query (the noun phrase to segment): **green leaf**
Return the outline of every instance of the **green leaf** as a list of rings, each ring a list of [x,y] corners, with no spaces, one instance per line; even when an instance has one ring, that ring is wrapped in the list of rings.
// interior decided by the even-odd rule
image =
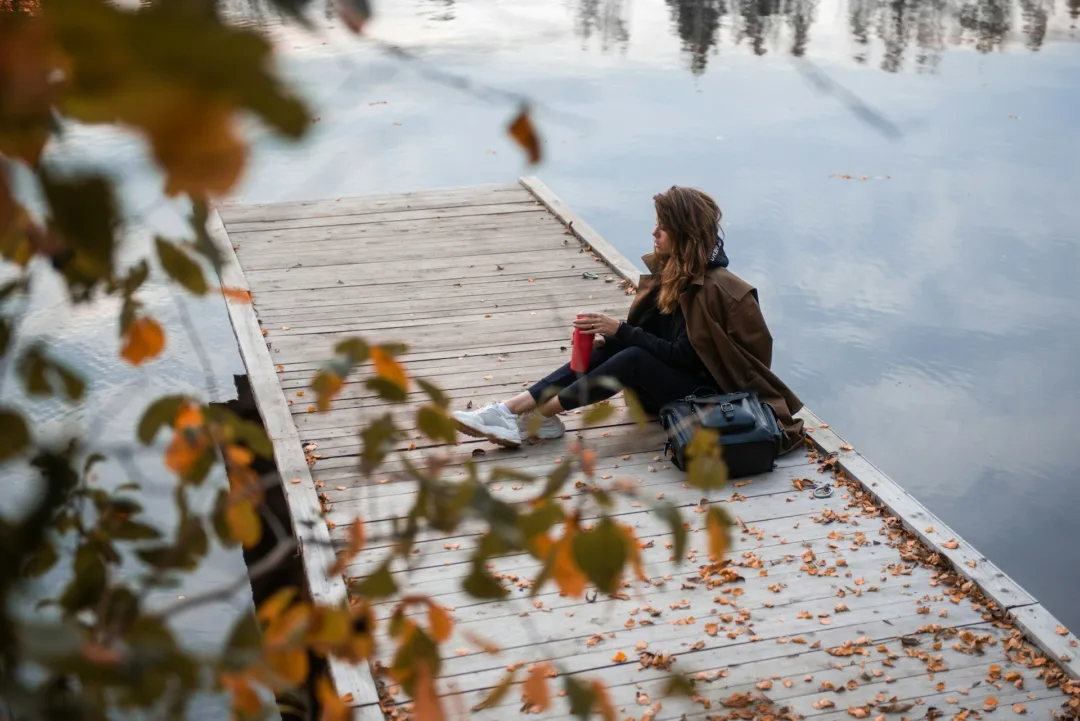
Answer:
[[[517,673],[516,667],[511,667],[513,670],[508,671],[496,687],[482,700],[471,708],[472,713],[478,712],[487,708],[491,708],[497,706],[503,699],[509,691],[515,681]]]
[[[59,392],[72,402],[82,398],[85,391],[85,383],[79,376],[62,364],[47,357],[43,345],[37,344],[27,349],[19,362],[18,371],[30,395],[35,396],[49,396]]]
[[[74,575],[61,594],[59,601],[60,605],[69,615],[83,609],[95,606],[104,592],[107,580],[105,564],[96,549],[88,543],[83,543],[76,551],[74,566]]]
[[[696,690],[693,681],[684,676],[676,674],[668,675],[668,679],[664,689],[664,695],[669,696],[680,695],[688,697],[695,696]]]
[[[262,650],[262,641],[261,634],[255,614],[249,611],[240,616],[234,624],[225,645],[224,661],[229,668],[238,669],[246,668],[260,659]]]
[[[117,226],[117,210],[111,181],[104,176],[61,176],[39,168],[37,175],[42,187],[51,216],[49,231],[65,240],[68,252],[53,261],[66,280],[71,295],[76,302],[89,301],[94,288],[114,275],[115,230]]]
[[[417,413],[417,426],[426,436],[436,441],[441,440],[448,444],[454,444],[457,439],[457,426],[455,421],[447,415],[445,411],[436,406],[426,405],[420,408]]]
[[[351,367],[352,366],[367,361],[370,356],[370,349],[367,343],[359,337],[351,337],[336,344],[334,350],[335,354],[346,356]]]
[[[373,573],[361,581],[352,584],[351,590],[361,598],[368,600],[375,600],[386,598],[399,590],[391,572],[389,560],[387,560]]]
[[[582,420],[584,426],[589,427],[598,425],[609,419],[615,412],[615,407],[608,403],[602,403],[590,407],[585,413]]]
[[[112,530],[111,535],[114,539],[131,541],[154,540],[161,538],[161,534],[159,530],[153,527],[143,523],[130,520],[125,520]]]
[[[140,441],[144,446],[152,443],[158,431],[164,426],[171,426],[175,419],[182,405],[189,400],[186,396],[178,395],[160,397],[152,403],[144,413],[138,424],[137,434]]]
[[[0,317],[0,357],[3,357],[7,352],[11,337],[11,326],[9,320],[5,317]]]
[[[715,430],[706,428],[699,428],[687,448],[686,453],[688,458],[687,479],[691,486],[707,490],[713,490],[723,487],[728,481],[727,467],[722,460],[719,435]]]
[[[418,661],[422,660],[427,662],[433,677],[437,677],[439,668],[441,664],[437,645],[423,629],[418,628],[413,630],[406,642],[400,645],[392,662],[391,673],[395,679],[401,679],[401,685],[410,696],[415,691],[414,684],[416,678],[415,669]]]
[[[684,526],[679,510],[673,505],[667,502],[653,503],[653,509],[670,527],[673,540],[673,549],[677,564],[682,564],[687,544],[687,532]]]
[[[531,512],[518,515],[518,527],[526,542],[546,531],[559,522],[566,520],[562,505],[549,499],[536,507]]]
[[[163,268],[172,279],[194,294],[202,295],[207,292],[208,286],[201,267],[179,246],[162,237],[155,237],[155,244],[159,260]]]
[[[380,376],[368,378],[365,382],[365,386],[376,393],[379,397],[392,403],[404,403],[407,399],[407,392],[405,388],[389,380]]]
[[[483,558],[474,558],[471,572],[462,585],[463,590],[474,598],[481,599],[499,599],[505,597],[507,593],[506,589],[493,577],[485,570]]]
[[[45,540],[34,553],[29,556],[23,569],[23,573],[30,578],[36,578],[48,572],[56,563],[60,558],[54,545],[51,541]]]
[[[92,453],[85,459],[82,472],[84,476],[90,472],[94,465],[105,461],[106,457],[99,453]],[[120,491],[128,489],[137,489],[140,487],[135,483],[127,483],[120,486],[115,490]]]
[[[576,679],[573,675],[567,674],[564,678],[564,688],[570,704],[570,712],[584,721],[588,719],[591,713],[596,699],[593,690],[587,685]]]
[[[29,446],[31,438],[28,426],[22,416],[14,410],[0,407],[0,462],[6,461],[18,455]]]
[[[230,502],[228,496],[228,491],[222,488],[218,493],[211,516],[211,522],[216,536],[223,545],[230,548],[240,544],[233,536],[227,520],[227,509]]]
[[[623,394],[624,400],[630,412],[631,418],[641,429],[649,423],[652,418],[644,408],[636,394],[630,388],[623,388]]]
[[[432,383],[424,379],[414,379],[417,384],[428,396],[436,406],[444,409],[448,407],[449,403],[449,399],[444,392]]]
[[[563,463],[556,466],[549,475],[540,496],[542,498],[550,498],[556,495],[561,491],[571,474],[573,467],[571,463]]]
[[[380,465],[393,448],[393,444],[396,433],[396,427],[390,414],[385,414],[369,423],[360,433],[363,449],[360,456],[360,469],[362,473],[369,475]]]
[[[574,536],[572,550],[575,563],[603,594],[613,594],[618,588],[620,576],[628,557],[625,534],[611,518],[605,517],[590,530],[579,533]]]

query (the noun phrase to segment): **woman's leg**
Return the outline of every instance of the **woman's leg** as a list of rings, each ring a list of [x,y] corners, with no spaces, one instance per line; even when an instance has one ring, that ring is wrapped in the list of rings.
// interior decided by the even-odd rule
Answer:
[[[566,364],[532,386],[529,390],[500,403],[491,404],[477,410],[454,412],[459,429],[468,435],[483,437],[500,444],[510,446],[520,445],[525,434],[551,439],[561,437],[564,431],[561,422],[554,416],[561,411],[557,394],[563,389],[573,384],[581,376]],[[590,360],[589,368],[600,367],[612,353],[612,349],[601,347],[594,350]],[[543,418],[537,420],[536,427],[523,427],[518,418],[536,409],[540,405]]]
[[[591,368],[587,375],[559,392],[558,396],[549,403],[558,404],[559,410],[570,410],[604,400],[616,394],[620,388],[628,389],[637,394],[641,402],[647,409],[655,411],[668,402],[691,394],[705,383],[702,379],[693,374],[670,367],[642,348],[630,347],[615,353],[598,366]],[[540,409],[546,416],[550,407],[546,404]]]

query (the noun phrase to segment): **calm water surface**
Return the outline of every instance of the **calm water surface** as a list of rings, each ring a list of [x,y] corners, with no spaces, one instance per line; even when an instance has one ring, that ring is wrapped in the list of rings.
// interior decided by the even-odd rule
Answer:
[[[1080,47],[1076,31],[1080,2],[900,0],[573,0],[564,2],[422,0],[378,5],[368,44],[340,31],[331,11],[320,13],[317,36],[282,26],[256,3],[237,2],[237,16],[268,28],[284,52],[283,70],[315,105],[319,119],[305,144],[287,149],[269,138],[262,141],[240,196],[261,202],[509,181],[528,169],[502,132],[517,104],[502,91],[528,96],[545,141],[546,161],[535,172],[629,257],[651,249],[652,194],[675,183],[696,185],[714,194],[724,210],[733,269],[758,286],[776,342],[775,365],[810,407],[1073,627],[1080,627],[1080,551],[1071,536],[1080,508],[1075,493],[1080,447],[1073,434],[1080,423],[1080,239],[1080,139]],[[440,72],[468,79],[464,90],[439,79]],[[404,46],[411,60],[393,57],[386,44]]]

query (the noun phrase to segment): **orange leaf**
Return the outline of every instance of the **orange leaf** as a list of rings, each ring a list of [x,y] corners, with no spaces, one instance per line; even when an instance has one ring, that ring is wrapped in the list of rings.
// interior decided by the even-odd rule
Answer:
[[[258,609],[257,616],[258,620],[262,622],[271,622],[277,619],[293,600],[297,593],[298,589],[296,587],[288,586],[279,590],[261,603]]]
[[[222,196],[227,194],[239,180],[247,159],[247,149],[236,131],[233,107],[192,92],[174,93],[145,125],[155,156],[166,175],[166,195],[182,194]]]
[[[984,710],[989,711],[995,710],[999,702],[996,697],[991,696],[984,700]]]
[[[438,642],[444,642],[450,638],[454,624],[447,610],[439,604],[430,601],[428,602],[429,612],[429,622],[433,638]]]
[[[251,687],[249,678],[242,674],[234,674],[223,672],[220,679],[223,688],[231,694],[233,708],[238,711],[241,717],[248,718],[257,717],[262,710],[262,703]]]
[[[307,650],[300,648],[289,648],[287,649],[267,652],[266,661],[271,670],[275,674],[294,686],[301,684],[307,676],[309,668]]]
[[[260,520],[251,501],[246,499],[241,499],[226,507],[226,521],[234,537],[242,543],[245,548],[252,548],[260,541],[262,529]]]
[[[551,667],[545,663],[533,665],[529,670],[528,675],[523,687],[523,699],[526,704],[538,707],[541,711],[545,710],[550,706],[551,696],[547,680]]]
[[[618,651],[612,658],[611,660],[616,663],[623,663],[627,661],[627,657],[626,653],[622,651]]]
[[[586,586],[587,580],[585,576],[577,567],[573,559],[572,544],[573,531],[568,527],[566,534],[556,545],[552,572],[552,576],[562,592],[571,597],[577,598],[583,596]]]
[[[596,710],[604,721],[618,721],[616,711],[606,687],[600,680],[594,680],[590,683],[594,696],[594,710]]]
[[[245,289],[229,287],[225,287],[221,287],[221,292],[227,300],[240,303],[249,304],[252,302],[252,295],[250,291]]]
[[[541,158],[540,142],[527,109],[523,109],[509,125],[508,132],[512,139],[518,143],[526,152],[530,164],[537,164]]]
[[[1013,712],[1017,714],[1026,714],[1026,706],[1021,703],[1015,703],[1012,708]]]
[[[202,410],[197,404],[189,403],[181,407],[174,421],[174,435],[165,453],[164,459],[167,468],[182,477],[187,476],[193,469],[196,463],[210,446],[210,440],[205,430]]]
[[[375,347],[371,349],[371,358],[376,370],[377,375],[395,384],[404,389],[408,388],[408,379],[405,371],[402,365],[391,355],[379,347]]]
[[[337,695],[330,681],[324,676],[319,676],[316,685],[316,693],[321,711],[319,721],[348,721],[349,715],[349,707],[341,697]]]
[[[11,10],[12,3],[4,3],[5,17],[0,24],[0,105],[4,110],[4,124],[0,132],[0,154],[20,159],[32,166],[36,165],[49,135],[52,119],[50,107],[53,103],[55,90],[49,79],[50,72],[54,69],[51,55],[56,49],[48,27],[40,16],[34,19]]]
[[[416,661],[414,696],[414,709],[413,720],[418,721],[446,721],[446,717],[441,700],[437,693],[433,677],[428,662],[423,659]]]
[[[723,518],[715,508],[710,510],[706,522],[709,544],[709,554],[717,561],[721,561],[726,554],[729,547],[728,527],[724,522]]]
[[[165,347],[165,334],[160,325],[152,319],[147,317],[141,317],[132,320],[124,334],[120,355],[131,364],[137,366],[158,356]]]
[[[1068,629],[1062,625],[1058,625],[1055,630],[1056,634],[1064,636],[1069,634]]]

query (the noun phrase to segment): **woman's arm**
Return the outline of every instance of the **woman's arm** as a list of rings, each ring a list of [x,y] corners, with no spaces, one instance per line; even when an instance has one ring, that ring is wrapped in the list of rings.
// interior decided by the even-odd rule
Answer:
[[[676,321],[677,329],[674,341],[668,341],[638,327],[621,322],[615,334],[615,338],[627,346],[641,347],[652,355],[666,364],[680,370],[695,371],[701,368],[700,361],[691,343],[685,323],[680,316]]]

